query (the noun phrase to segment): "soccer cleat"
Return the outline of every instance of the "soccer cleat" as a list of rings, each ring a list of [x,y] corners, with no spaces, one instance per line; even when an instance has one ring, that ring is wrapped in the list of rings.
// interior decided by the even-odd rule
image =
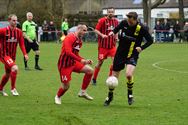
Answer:
[[[38,70],[42,70],[44,69],[40,68],[40,66],[35,66],[35,69]]]
[[[61,105],[61,98],[56,95],[55,98],[55,104],[60,105]]]
[[[92,85],[96,85],[97,83],[96,79],[92,79]]]
[[[15,88],[12,90],[11,91],[12,95],[15,96],[19,96],[19,94]]]
[[[113,92],[109,92],[108,95],[109,96],[105,99],[104,106],[109,106],[111,102],[113,99]]]
[[[8,96],[8,94],[2,90],[1,92],[0,90],[0,92],[2,95],[3,96]]]
[[[93,97],[89,96],[86,92],[80,91],[78,94],[79,97],[82,97],[88,100],[93,100]]]
[[[131,105],[132,105],[134,101],[132,91],[129,91],[128,89],[128,96],[127,94],[128,100],[128,104]]]

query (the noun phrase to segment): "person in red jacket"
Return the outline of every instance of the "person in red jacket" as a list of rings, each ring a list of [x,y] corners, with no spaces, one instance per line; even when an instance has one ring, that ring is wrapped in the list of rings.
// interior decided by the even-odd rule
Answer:
[[[80,97],[82,97],[89,100],[93,100],[93,98],[86,93],[86,90],[91,80],[93,73],[93,69],[88,65],[90,65],[94,62],[93,61],[89,59],[85,59],[79,55],[79,52],[82,46],[82,41],[81,39],[83,36],[87,31],[87,26],[83,24],[79,24],[77,27],[77,31],[73,33],[68,34],[64,40],[62,46],[61,52],[58,63],[58,68],[60,75],[60,77],[62,84],[58,91],[56,96],[55,97],[55,104],[61,104],[61,97],[68,89],[70,84],[72,71],[73,72],[80,73],[85,73],[82,84],[81,89],[78,95]]]
[[[16,54],[17,46],[18,43],[25,58],[28,60],[28,56],[25,49],[23,35],[22,36],[22,31],[16,27],[17,25],[17,16],[13,14],[12,14],[8,16],[9,26],[6,27],[1,29],[0,30],[0,61],[4,64],[5,68],[5,73],[2,78],[0,84],[0,93],[4,96],[8,96],[8,95],[3,89],[10,77],[11,83],[11,91],[12,95],[16,96],[20,95],[19,94],[16,89],[16,80],[18,69],[18,67],[15,62],[16,58]]]

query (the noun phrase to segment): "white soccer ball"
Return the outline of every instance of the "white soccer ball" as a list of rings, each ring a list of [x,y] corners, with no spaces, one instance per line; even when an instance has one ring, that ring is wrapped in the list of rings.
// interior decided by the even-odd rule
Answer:
[[[109,76],[106,81],[106,85],[111,89],[113,89],[118,86],[118,79],[114,76]]]

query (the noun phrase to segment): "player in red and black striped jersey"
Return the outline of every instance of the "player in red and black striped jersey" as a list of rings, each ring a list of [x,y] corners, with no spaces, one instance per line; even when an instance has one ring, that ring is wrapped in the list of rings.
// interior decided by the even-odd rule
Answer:
[[[96,26],[95,31],[98,35],[98,62],[95,68],[93,79],[93,85],[97,85],[96,84],[97,77],[104,60],[108,58],[106,57],[111,57],[113,62],[113,60],[116,52],[116,46],[117,36],[108,36],[108,35],[118,24],[118,20],[114,17],[115,11],[113,7],[111,7],[107,9],[107,16],[104,17],[100,19],[99,20]],[[112,66],[111,64],[109,76],[110,75],[112,74]]]
[[[24,40],[23,37],[22,32],[20,29],[16,28],[17,22],[17,16],[13,14],[12,13],[9,17],[8,22],[9,20],[10,25],[4,28],[0,29],[0,60],[5,66],[5,75],[3,75],[0,85],[0,93],[4,96],[8,96],[8,94],[4,92],[3,88],[10,78],[11,82],[11,92],[14,96],[18,96],[19,95],[16,89],[15,83],[16,85],[16,79],[18,68],[19,67],[15,64],[16,56],[17,45],[19,42],[19,45],[25,58],[28,60],[28,56],[27,56],[24,44]]]
[[[75,33],[71,33],[67,35],[63,42],[63,44],[61,52],[58,63],[58,68],[60,75],[60,77],[62,84],[58,91],[56,96],[55,97],[55,104],[61,104],[61,96],[68,90],[71,78],[71,76],[72,72],[81,73],[85,73],[85,76],[84,76],[81,88],[81,90],[78,95],[79,97],[83,97],[89,100],[93,100],[93,98],[86,93],[86,90],[91,80],[93,73],[93,69],[89,66],[86,64],[92,64],[92,60],[87,60],[80,56],[79,53],[80,49],[82,46],[82,41],[81,39],[83,36],[87,31],[87,26],[83,24],[79,24],[77,27],[77,31]]]

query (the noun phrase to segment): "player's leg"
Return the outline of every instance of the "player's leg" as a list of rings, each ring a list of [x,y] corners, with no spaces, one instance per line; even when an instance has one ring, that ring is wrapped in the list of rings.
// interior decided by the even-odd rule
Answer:
[[[31,49],[31,44],[25,39],[24,40],[26,51],[27,55],[30,51]],[[25,70],[30,70],[27,63],[29,62],[25,59],[25,56],[24,58],[24,62]]]
[[[71,75],[73,68],[74,67],[69,67],[71,68],[63,68],[59,69],[61,82],[61,86],[59,88],[57,93],[55,97],[55,104],[61,104],[61,98],[66,92],[69,88],[70,86]]]
[[[94,73],[92,81],[93,85],[96,85],[97,81],[97,79],[99,72],[104,60],[98,60],[98,62],[95,67]]]
[[[114,58],[116,51],[116,47],[115,47],[111,49],[110,48],[109,52],[107,56],[110,56],[112,61],[112,65],[113,64]],[[113,75],[112,74],[113,69],[113,65],[110,66],[109,76]]]
[[[89,84],[90,84],[93,73],[93,69],[88,65],[84,65],[79,62],[76,62],[75,69],[74,67],[74,72],[85,73],[84,77],[83,78],[81,89],[78,95],[80,97],[84,97],[84,98],[89,100],[93,100],[93,97],[89,96],[86,91],[86,88],[87,90]]]
[[[35,42],[34,40],[32,47],[32,48],[35,53],[35,69],[38,70],[43,70],[39,65],[38,63],[39,61],[40,50],[39,49],[39,45],[36,40]]]
[[[119,54],[116,54],[114,58],[113,65],[113,67],[112,76],[116,76],[114,77],[118,78],[121,70],[124,69],[125,65],[124,58],[123,59],[120,55],[119,57]],[[107,98],[105,99],[104,106],[106,106],[110,105],[110,104],[113,99],[113,93],[115,89],[108,88],[109,90]]]
[[[6,84],[8,81],[10,77],[11,70],[5,66],[5,73],[2,77],[0,85],[0,93],[4,96],[8,96],[8,95],[3,89]]]
[[[107,52],[108,54],[107,49],[101,48],[99,48],[98,51],[98,62],[95,67],[94,73],[92,81],[93,85],[96,85],[97,81],[97,78],[100,71],[100,69],[104,61],[107,57]]]
[[[133,76],[135,68],[135,66],[131,64],[128,64],[126,68],[126,72],[127,84],[127,89],[128,95],[127,93],[128,100],[128,104],[131,105],[132,104],[134,100],[133,99],[133,85],[134,83]]]
[[[111,89],[113,88],[108,88],[109,90],[108,95],[105,100],[104,105],[105,106],[109,106],[111,102],[113,99],[113,93],[115,89],[116,88]],[[112,75],[110,76],[115,76],[117,79],[119,77],[120,71],[112,71]]]
[[[11,68],[11,72],[10,76],[11,82],[11,92],[13,96],[18,96],[19,94],[16,89],[16,81],[18,69],[18,66],[17,65],[13,65]]]

